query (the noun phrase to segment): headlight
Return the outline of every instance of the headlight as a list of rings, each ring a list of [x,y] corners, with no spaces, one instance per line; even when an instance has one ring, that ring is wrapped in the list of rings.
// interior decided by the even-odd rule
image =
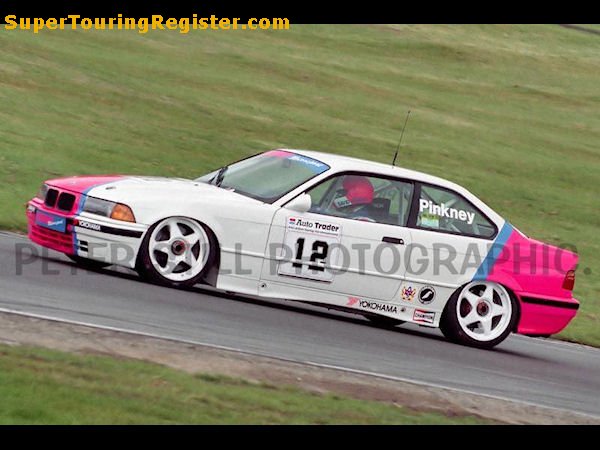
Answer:
[[[118,220],[130,222],[135,222],[135,218],[131,209],[126,205],[92,197],[87,197],[84,206],[83,211],[94,214]]]
[[[49,188],[48,189],[48,185],[44,183],[45,184],[42,184],[37,194],[36,193],[36,198],[40,199],[41,201],[45,201],[46,196]]]
[[[116,205],[116,203],[91,197],[86,197],[83,211],[101,216],[110,217],[114,208]]]

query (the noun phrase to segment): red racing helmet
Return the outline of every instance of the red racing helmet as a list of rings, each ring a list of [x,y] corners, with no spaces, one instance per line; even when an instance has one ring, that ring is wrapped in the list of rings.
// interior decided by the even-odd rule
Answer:
[[[349,175],[345,177],[342,185],[345,192],[345,195],[334,200],[334,204],[338,209],[350,206],[363,205],[372,203],[374,196],[374,187],[366,176]]]

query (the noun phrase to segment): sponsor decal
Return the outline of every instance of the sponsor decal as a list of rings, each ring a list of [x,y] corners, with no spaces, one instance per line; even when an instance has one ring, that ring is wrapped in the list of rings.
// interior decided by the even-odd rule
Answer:
[[[349,206],[353,205],[352,204],[345,196],[343,197],[342,197],[335,199],[333,203],[334,203],[337,208],[341,208]]]
[[[347,306],[352,306],[356,307],[357,303],[359,308],[365,310],[385,312],[397,314],[398,310],[396,305],[388,304],[381,303],[373,301],[362,300],[356,297],[349,297],[348,300]]]
[[[334,236],[338,237],[341,233],[341,226],[331,223],[302,218],[289,217],[287,222],[288,226],[288,230],[304,233]]]
[[[394,313],[398,313],[396,305],[384,304],[380,303],[371,301],[362,300],[358,303],[362,309],[381,311],[385,312]]]
[[[353,306],[360,301],[360,299],[356,297],[349,297],[348,300],[347,306]]]
[[[420,225],[424,227],[433,228],[439,229],[439,216],[438,216],[431,214],[425,213],[421,213],[420,218]]]
[[[406,286],[404,287],[403,287],[401,292],[402,300],[409,302],[412,302],[416,293],[416,289],[410,286]]]
[[[473,223],[476,213],[447,207],[443,202],[439,205],[434,203],[430,200],[420,199],[419,204],[419,212],[422,213],[426,211],[429,214],[426,220],[431,221],[431,217],[429,215],[442,217],[459,220],[465,222],[470,225]]]
[[[74,224],[75,226],[91,230],[109,234],[128,237],[139,238],[143,235],[143,232],[133,230],[117,228],[98,224],[79,219],[75,219]]]
[[[423,323],[432,324],[434,323],[435,315],[435,313],[417,309],[414,310],[413,319],[414,321]]]
[[[327,164],[309,157],[300,155],[290,152],[283,150],[275,150],[267,152],[263,156],[268,156],[285,159],[288,161],[294,161],[306,165],[309,169],[318,174],[322,173],[330,168]]]
[[[288,159],[292,161],[296,161],[306,165],[318,173],[323,172],[329,168],[326,164],[308,157],[303,156],[295,154]]]
[[[78,226],[84,228],[90,229],[96,231],[101,231],[102,227],[98,224],[93,223],[81,220],[79,220]]]
[[[66,231],[66,218],[61,217],[51,214],[43,212],[38,210],[36,214],[36,224],[55,231],[64,232]]]
[[[419,292],[418,297],[419,301],[423,304],[430,304],[435,298],[436,294],[434,288],[430,286],[426,286],[422,288],[421,288]]]

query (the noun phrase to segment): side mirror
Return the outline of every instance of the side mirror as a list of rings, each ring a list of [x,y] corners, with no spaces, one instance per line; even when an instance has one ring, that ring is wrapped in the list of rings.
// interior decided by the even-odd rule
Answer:
[[[303,193],[285,205],[285,208],[299,213],[303,213],[309,211],[312,205],[312,200],[310,194]]]

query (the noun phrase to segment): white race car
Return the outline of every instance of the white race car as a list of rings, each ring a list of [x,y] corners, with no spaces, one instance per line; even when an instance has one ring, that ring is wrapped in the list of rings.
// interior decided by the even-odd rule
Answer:
[[[577,254],[529,239],[471,193],[456,184],[426,174],[369,161],[309,151],[273,150],[245,159],[193,180],[131,176],[82,176],[45,181],[39,194],[27,204],[29,238],[38,244],[64,253],[82,265],[115,264],[135,269],[148,280],[176,287],[205,283],[225,291],[306,302],[356,312],[387,326],[408,322],[438,328],[453,341],[484,348],[498,344],[513,331],[529,335],[549,335],[561,331],[575,315],[580,303],[572,297]]]

